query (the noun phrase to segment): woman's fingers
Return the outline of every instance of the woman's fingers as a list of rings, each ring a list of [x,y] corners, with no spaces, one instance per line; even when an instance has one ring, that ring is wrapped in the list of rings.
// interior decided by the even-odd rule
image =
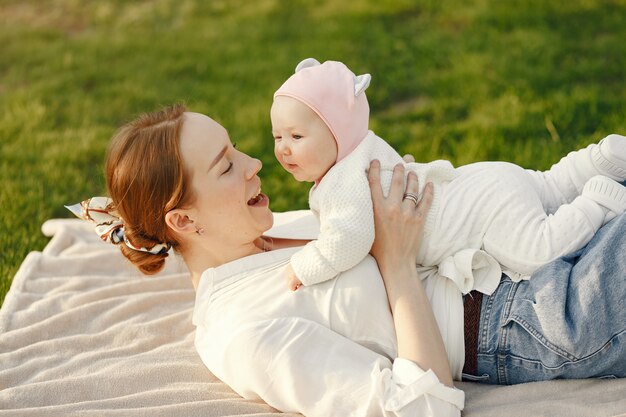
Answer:
[[[384,195],[382,190],[382,186],[380,180],[380,162],[377,160],[371,160],[368,172],[368,177],[371,193],[373,205],[376,207],[384,199]]]
[[[388,198],[384,197],[383,189],[380,183],[381,167],[379,161],[371,161],[368,175],[371,191],[374,213],[375,238],[371,250],[371,252],[381,267],[414,263],[421,244],[424,225],[433,197],[432,183],[424,187],[422,199],[418,201],[419,189],[418,177],[413,171],[408,174],[405,187],[404,167],[401,163],[394,167]]]
[[[394,166],[392,177],[391,184],[389,192],[388,197],[392,202],[400,201],[404,193],[405,188],[404,171],[404,166],[400,163]]]
[[[433,195],[433,186],[431,182],[427,183],[422,192],[421,198],[418,197],[419,193],[419,183],[417,175],[412,171],[408,173],[406,181],[406,188],[404,185],[404,166],[398,163],[394,168],[388,198],[385,198],[380,180],[380,162],[377,160],[371,160],[368,172],[368,177],[371,193],[375,217],[389,215],[388,210],[400,203],[401,210],[406,210],[417,211],[417,216],[425,218],[432,203]]]
[[[402,157],[405,163],[410,163],[415,162],[415,159],[413,155],[409,154],[406,154]]]
[[[417,175],[412,171],[407,175],[407,181],[406,190],[403,196],[403,207],[407,209],[416,209],[419,203],[418,194],[419,187]]]
[[[421,217],[425,218],[431,206],[433,199],[433,184],[429,181],[424,188],[421,198],[417,206],[418,213]]]

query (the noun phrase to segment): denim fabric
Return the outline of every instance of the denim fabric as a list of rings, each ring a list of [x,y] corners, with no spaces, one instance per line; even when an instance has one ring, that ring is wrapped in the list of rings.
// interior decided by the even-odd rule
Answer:
[[[493,295],[483,297],[478,338],[478,364],[476,376],[463,375],[466,380],[479,381],[495,384],[512,384],[562,378],[572,379],[597,377],[602,378],[626,377],[626,213],[603,226],[586,247],[575,253],[550,263],[534,273],[530,280],[516,283],[505,277]]]

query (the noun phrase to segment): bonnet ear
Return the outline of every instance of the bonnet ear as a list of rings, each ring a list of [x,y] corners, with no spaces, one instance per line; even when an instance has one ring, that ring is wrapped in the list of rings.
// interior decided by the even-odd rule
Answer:
[[[371,79],[371,75],[369,74],[362,74],[364,75],[355,76],[354,83],[354,87],[355,97],[359,96],[362,93],[367,89],[370,83]]]
[[[296,73],[303,69],[315,66],[320,65],[320,62],[313,58],[307,58],[302,61],[296,66],[295,71]]]

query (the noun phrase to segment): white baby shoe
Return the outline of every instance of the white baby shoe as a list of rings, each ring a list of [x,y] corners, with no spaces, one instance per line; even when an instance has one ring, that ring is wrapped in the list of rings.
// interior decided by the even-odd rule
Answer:
[[[601,173],[617,181],[622,181],[626,180],[626,137],[621,135],[612,134],[601,140],[597,147],[592,148],[592,157],[594,164]]]
[[[587,181],[583,189],[582,195],[594,201],[609,210],[605,218],[605,223],[626,211],[626,187],[622,185],[618,182],[606,176],[597,175]]]

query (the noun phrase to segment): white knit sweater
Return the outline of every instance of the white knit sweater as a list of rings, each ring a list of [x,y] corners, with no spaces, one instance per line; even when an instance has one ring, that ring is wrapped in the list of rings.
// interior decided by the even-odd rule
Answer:
[[[309,197],[310,208],[319,218],[321,229],[318,239],[309,243],[291,258],[293,270],[304,285],[310,285],[325,281],[334,277],[339,273],[349,269],[361,261],[371,248],[374,238],[373,210],[367,176],[367,170],[372,159],[378,159],[381,164],[381,180],[385,193],[389,189],[393,168],[396,164],[404,162],[399,154],[385,141],[370,131],[358,147],[329,170],[320,182],[311,189]],[[435,161],[427,164],[410,163],[405,165],[417,173],[420,185],[419,196],[428,180],[437,184],[453,179],[457,174],[451,163],[447,161]],[[436,192],[432,207],[426,223],[426,230],[431,230],[434,226],[435,213],[440,199]]]

